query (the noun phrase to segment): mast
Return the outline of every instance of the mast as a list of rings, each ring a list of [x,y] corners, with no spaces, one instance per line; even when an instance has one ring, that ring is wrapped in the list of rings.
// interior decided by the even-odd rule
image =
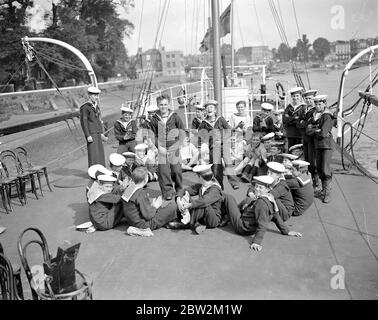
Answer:
[[[212,0],[211,5],[212,3],[212,16],[213,38],[213,68],[214,90],[214,97],[218,102],[218,114],[221,115],[223,114],[222,109],[222,94],[221,71],[221,66],[220,43],[220,38],[219,15],[219,0]]]
[[[234,75],[234,58],[235,60],[234,53],[234,7],[234,0],[231,0],[231,4],[230,23],[231,43],[231,86],[233,87],[235,82]]]

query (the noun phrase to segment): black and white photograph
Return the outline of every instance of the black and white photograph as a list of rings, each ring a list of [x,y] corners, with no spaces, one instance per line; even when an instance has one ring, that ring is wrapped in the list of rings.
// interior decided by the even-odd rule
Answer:
[[[0,0],[0,309],[2,300],[120,300],[132,302],[124,310],[125,316],[143,319],[151,316],[160,318],[241,316],[256,315],[255,308],[268,311],[275,308],[259,301],[378,300],[378,1],[372,0]],[[296,316],[292,306],[283,312]]]

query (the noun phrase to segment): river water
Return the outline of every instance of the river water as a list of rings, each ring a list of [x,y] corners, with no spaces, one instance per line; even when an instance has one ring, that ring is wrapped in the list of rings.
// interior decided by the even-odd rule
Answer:
[[[378,143],[368,137],[378,140],[378,108],[372,105],[370,108],[371,110],[366,121],[363,132],[370,137],[362,134],[354,148],[356,158],[361,164],[373,174],[377,176]],[[318,94],[328,94],[328,103],[331,104],[337,100],[341,77],[343,69],[331,70],[327,73],[323,71],[313,71],[308,74],[311,88],[319,90]],[[344,95],[350,93],[344,100],[344,110],[359,99],[358,90],[364,91],[370,82],[369,71],[369,67],[362,67],[357,69],[350,71],[346,79],[344,93]],[[296,86],[292,73],[283,75],[273,75],[271,79],[267,81],[267,89],[275,84],[277,80],[282,82],[283,86],[288,88]],[[360,103],[353,114],[345,119],[353,124],[359,118],[361,110],[362,103]],[[301,76],[306,88],[309,88],[306,74],[304,72]],[[372,65],[372,78],[378,69],[377,65]],[[378,94],[378,86],[373,89],[373,94]],[[259,79],[254,79],[254,83],[258,83]],[[336,138],[336,129],[334,135]]]

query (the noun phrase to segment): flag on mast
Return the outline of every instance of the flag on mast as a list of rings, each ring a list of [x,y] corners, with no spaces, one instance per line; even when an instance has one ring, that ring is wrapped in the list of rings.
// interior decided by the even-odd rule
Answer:
[[[230,33],[230,26],[231,8],[231,4],[230,4],[221,15],[220,18],[220,37],[223,37]],[[201,43],[199,50],[201,53],[205,52],[210,49],[211,46],[212,48],[212,37],[213,33],[212,28],[208,28],[208,29]]]

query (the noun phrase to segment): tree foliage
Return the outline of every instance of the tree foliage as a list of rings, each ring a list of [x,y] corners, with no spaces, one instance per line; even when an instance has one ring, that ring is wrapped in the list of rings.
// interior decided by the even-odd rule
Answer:
[[[280,60],[283,61],[287,62],[288,61],[291,59],[291,50],[286,44],[282,43],[281,43],[277,51],[277,55]]]
[[[324,38],[320,37],[315,40],[313,44],[313,48],[318,58],[322,61],[324,61],[324,59],[330,52],[330,44],[328,40]]]
[[[299,60],[301,61],[308,62],[309,60],[309,50],[311,46],[310,42],[309,44],[309,38],[308,40],[307,35],[303,34],[301,39],[298,39],[297,42],[296,46],[298,54]]]

